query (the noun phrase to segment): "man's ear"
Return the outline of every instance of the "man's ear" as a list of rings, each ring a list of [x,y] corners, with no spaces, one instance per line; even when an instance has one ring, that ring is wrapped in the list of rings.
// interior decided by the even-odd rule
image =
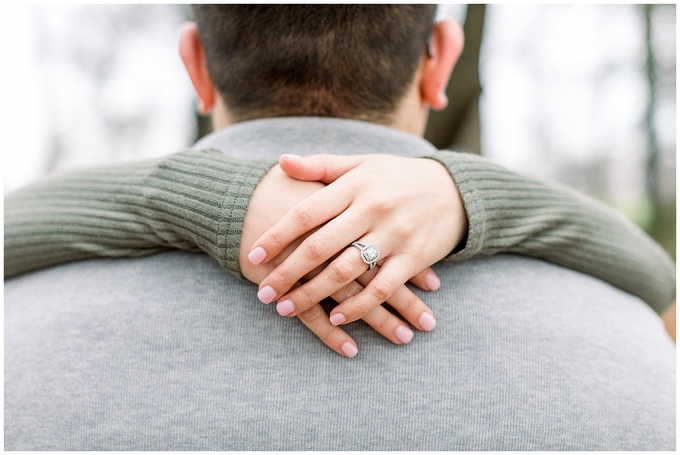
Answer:
[[[424,57],[420,87],[422,99],[434,109],[439,111],[447,106],[448,102],[445,92],[451,72],[463,49],[464,39],[462,28],[457,22],[451,19],[445,19],[434,26],[429,44],[430,48],[429,54]]]
[[[186,22],[180,27],[179,38],[179,48],[180,54],[196,92],[199,100],[198,111],[205,116],[211,112],[215,104],[216,99],[214,86],[208,72],[205,57],[204,49],[198,35],[197,27],[195,22]]]

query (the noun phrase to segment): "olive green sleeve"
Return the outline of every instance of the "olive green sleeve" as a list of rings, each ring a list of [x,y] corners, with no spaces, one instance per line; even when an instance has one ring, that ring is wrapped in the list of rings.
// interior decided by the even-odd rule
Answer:
[[[187,150],[162,159],[82,170],[55,175],[8,195],[5,199],[5,277],[68,261],[96,257],[135,257],[175,248],[205,252],[217,260],[222,267],[240,277],[238,251],[243,221],[252,192],[275,161],[245,161],[232,159],[215,150]],[[460,191],[469,221],[469,233],[464,247],[445,260],[460,261],[476,256],[505,252],[537,257],[595,276],[643,299],[659,313],[673,300],[675,293],[674,265],[666,253],[635,225],[607,206],[563,186],[520,175],[477,156],[452,152],[439,152],[431,157],[446,166]]]
[[[536,257],[594,276],[643,299],[659,314],[674,301],[676,288],[674,263],[667,253],[638,227],[618,212],[602,203],[562,185],[518,174],[477,155],[442,151],[427,157],[438,161],[448,169],[460,192],[469,219],[469,229],[464,247],[456,249],[446,260],[461,261],[477,256],[504,252]]]
[[[4,278],[44,267],[76,260],[98,257],[131,257],[147,255],[170,249],[204,251],[218,261],[223,268],[239,276],[238,250],[243,222],[251,194],[261,178],[277,161],[249,161],[230,159],[217,150],[186,150],[161,159],[92,168],[56,174],[5,196],[4,241]]]

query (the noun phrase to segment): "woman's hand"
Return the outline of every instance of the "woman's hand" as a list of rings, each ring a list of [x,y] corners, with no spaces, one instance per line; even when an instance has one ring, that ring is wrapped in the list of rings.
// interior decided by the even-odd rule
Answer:
[[[258,185],[251,199],[243,226],[239,262],[242,274],[252,282],[259,283],[299,245],[302,239],[297,239],[280,252],[277,257],[268,261],[266,265],[254,266],[247,258],[250,245],[279,219],[298,203],[326,186],[318,182],[304,182],[292,179],[284,174],[279,167],[275,166]],[[333,350],[342,355],[353,357],[357,352],[356,342],[343,330],[331,324],[328,316],[319,304],[315,302],[304,310],[296,313],[300,320]],[[363,320],[385,337],[396,344],[408,343],[414,334],[403,321],[383,307],[379,306],[364,315]],[[365,274],[356,281],[352,281],[342,288],[326,294],[339,303],[361,292],[378,269]],[[406,287],[402,286],[389,300],[392,306],[400,311],[404,311],[412,305],[424,306],[421,300]],[[412,278],[411,282],[424,290],[436,290],[439,282],[433,271],[429,268]],[[323,271],[325,263],[300,277],[299,285],[313,279]],[[281,304],[277,309],[282,312]]]
[[[248,257],[253,264],[265,264],[274,259],[302,235],[308,237],[260,283],[260,296],[269,301],[277,300],[287,316],[298,315],[364,274],[368,268],[357,248],[347,247],[354,241],[376,245],[381,253],[378,264],[383,264],[365,289],[337,306],[331,313],[331,322],[335,325],[351,322],[364,316],[384,302],[388,302],[407,280],[449,254],[463,238],[468,229],[467,218],[458,190],[446,168],[434,160],[415,158],[403,158],[386,155],[368,155],[347,157],[328,155],[317,155],[304,158],[284,154],[280,160],[281,169],[290,176],[299,180],[318,181],[329,184],[298,204],[254,243]],[[413,301],[397,310],[412,324],[422,330],[431,330],[435,323],[432,313],[421,301]],[[302,277],[336,255],[321,273],[298,288],[291,290]],[[433,287],[439,287],[436,278],[431,278]],[[421,276],[424,282],[429,278],[426,273]]]

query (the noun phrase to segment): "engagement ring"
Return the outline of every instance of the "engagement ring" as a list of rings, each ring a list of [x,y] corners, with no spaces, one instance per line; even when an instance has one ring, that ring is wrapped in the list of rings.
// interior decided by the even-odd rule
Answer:
[[[376,246],[372,244],[366,245],[357,241],[355,241],[349,246],[353,246],[357,248],[361,251],[361,257],[364,262],[369,265],[369,270],[372,270],[375,266],[378,259],[380,255],[380,251]]]

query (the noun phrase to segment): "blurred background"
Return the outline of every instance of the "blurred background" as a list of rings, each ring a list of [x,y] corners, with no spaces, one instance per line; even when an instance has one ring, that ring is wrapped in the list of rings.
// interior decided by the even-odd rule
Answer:
[[[457,18],[464,26],[467,45],[447,90],[451,103],[447,110],[432,115],[426,135],[436,146],[483,154],[512,169],[565,183],[615,206],[658,240],[676,258],[676,5],[579,5],[441,5],[439,16]],[[0,5],[1,49],[6,62],[0,81],[5,194],[56,170],[161,156],[186,147],[209,130],[209,120],[195,115],[195,98],[177,51],[177,28],[191,16],[189,7],[182,5]]]

